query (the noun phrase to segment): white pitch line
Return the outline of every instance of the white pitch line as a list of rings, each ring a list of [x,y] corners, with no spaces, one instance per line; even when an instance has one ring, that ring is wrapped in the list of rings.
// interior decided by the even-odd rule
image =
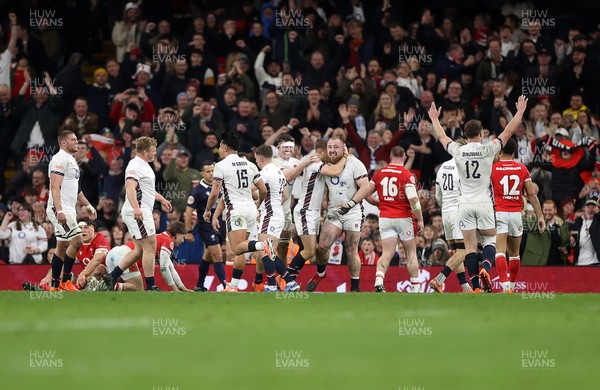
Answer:
[[[30,321],[4,321],[0,322],[0,333],[15,333],[25,331],[27,332],[34,331],[40,332],[58,330],[79,330],[102,329],[121,329],[152,327],[152,318],[105,318],[91,319],[87,318],[85,319],[77,319],[28,322]]]

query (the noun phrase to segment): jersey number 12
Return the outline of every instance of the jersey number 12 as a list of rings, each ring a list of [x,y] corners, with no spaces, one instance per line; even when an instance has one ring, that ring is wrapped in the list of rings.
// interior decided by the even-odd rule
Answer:
[[[473,161],[467,161],[465,162],[466,176],[467,179],[473,178],[474,179],[478,179],[482,176],[477,172],[479,168],[479,161],[475,160],[471,160]],[[472,173],[470,171],[469,165],[473,168]]]

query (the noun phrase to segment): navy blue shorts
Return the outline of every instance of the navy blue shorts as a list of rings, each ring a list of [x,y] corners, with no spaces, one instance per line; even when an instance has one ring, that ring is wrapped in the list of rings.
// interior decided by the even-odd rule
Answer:
[[[207,247],[221,244],[221,236],[220,232],[213,229],[211,224],[205,223],[198,223],[198,229],[199,235],[201,239]]]

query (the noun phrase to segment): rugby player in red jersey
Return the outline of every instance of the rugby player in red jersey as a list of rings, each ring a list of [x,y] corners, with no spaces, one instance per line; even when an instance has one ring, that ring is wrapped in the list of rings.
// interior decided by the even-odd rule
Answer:
[[[503,292],[508,293],[513,292],[520,266],[519,250],[523,231],[522,212],[524,205],[522,196],[523,188],[529,202],[533,207],[538,220],[538,229],[542,232],[545,228],[545,221],[539,201],[534,191],[529,171],[524,165],[514,160],[514,154],[517,148],[516,140],[510,138],[499,152],[499,160],[492,167],[491,180],[493,187],[496,212],[497,229],[496,244],[497,251],[495,260],[496,266]],[[509,260],[507,265],[506,254],[508,248]],[[507,273],[510,268],[510,279]]]
[[[407,266],[413,293],[421,292],[418,277],[419,270],[416,249],[415,235],[424,227],[423,217],[415,183],[415,178],[408,169],[404,168],[404,163],[406,156],[404,149],[397,145],[391,152],[391,160],[390,164],[376,172],[370,182],[370,194],[377,191],[379,202],[380,217],[379,224],[383,247],[383,252],[377,263],[377,270],[375,284],[375,292],[385,292],[383,285],[385,275],[400,239],[407,255]]]

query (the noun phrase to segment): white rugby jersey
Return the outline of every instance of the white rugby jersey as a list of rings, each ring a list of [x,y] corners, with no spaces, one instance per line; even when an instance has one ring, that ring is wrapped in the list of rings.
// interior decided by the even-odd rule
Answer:
[[[502,143],[497,138],[489,143],[484,145],[480,143],[470,142],[465,145],[454,142],[448,143],[448,151],[455,159],[460,182],[460,190],[459,203],[463,204],[484,203],[491,203],[493,200],[493,192],[491,184],[491,174],[494,157],[502,148]]]
[[[436,192],[441,193],[442,205],[442,214],[451,211],[458,211],[458,202],[460,186],[460,181],[456,165],[454,158],[453,158],[443,163],[438,170],[436,178]]]
[[[252,185],[261,179],[256,165],[249,161],[240,157],[236,154],[229,154],[226,158],[215,164],[214,175],[214,180],[222,182],[224,200],[226,209],[230,211],[235,208],[252,207],[256,207],[252,195]]]
[[[136,198],[141,209],[152,211],[154,206],[156,193],[155,182],[155,174],[149,163],[137,156],[128,163],[125,172],[125,179],[132,179],[137,182],[136,189]],[[133,212],[133,208],[129,201],[127,195],[121,211]]]
[[[339,177],[329,177],[325,178],[325,181],[329,190],[329,199],[328,208],[333,209],[340,205],[344,204],[350,201],[357,191],[358,189],[357,181],[362,178],[368,178],[368,173],[363,163],[355,157],[350,155]]]
[[[291,169],[295,167],[301,163],[301,161],[295,158],[291,157],[287,160],[280,158],[274,158],[273,163],[282,170]],[[289,212],[291,205],[291,196],[289,196],[283,206],[284,211]],[[290,186],[284,190],[289,194],[287,195],[291,195],[291,190],[294,184],[295,179],[286,183]]]
[[[263,202],[260,207],[261,214],[266,212],[269,217],[275,215],[278,217],[283,217],[282,196],[287,183],[285,177],[281,169],[272,163],[268,163],[260,172],[260,175],[267,188],[267,194]]]
[[[60,151],[53,156],[50,162],[48,170],[51,183],[53,173],[62,176],[63,178],[60,189],[61,206],[63,210],[67,210],[72,212],[76,212],[76,205],[79,192],[79,186],[80,170],[76,159],[69,153],[61,149]],[[47,206],[47,210],[53,210],[54,206],[54,201],[52,196],[50,195]]]
[[[303,170],[301,184],[300,183],[301,189],[297,204],[300,209],[320,210],[322,209],[322,203],[325,186],[325,176],[320,174],[321,169],[324,164],[320,161],[312,163]]]

